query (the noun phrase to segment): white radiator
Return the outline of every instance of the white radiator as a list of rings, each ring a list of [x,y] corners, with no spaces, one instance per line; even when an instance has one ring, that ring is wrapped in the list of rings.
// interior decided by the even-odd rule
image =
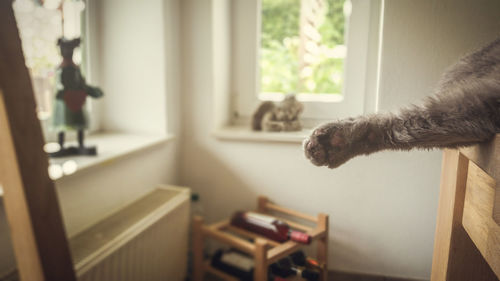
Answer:
[[[79,281],[180,281],[185,279],[187,255],[189,214],[189,190],[185,188],[167,187],[161,187],[74,237],[69,240]]]

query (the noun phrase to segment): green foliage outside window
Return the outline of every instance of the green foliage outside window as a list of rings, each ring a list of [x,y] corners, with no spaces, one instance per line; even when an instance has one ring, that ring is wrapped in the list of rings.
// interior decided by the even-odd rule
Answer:
[[[326,94],[341,94],[345,51],[344,42],[344,31],[345,19],[343,11],[344,0],[324,0],[326,5],[317,30],[322,37],[317,44],[320,50],[316,53],[314,61],[309,64],[308,74],[300,76],[300,60],[299,56],[300,38],[300,18],[301,0],[262,0],[261,56],[260,60],[261,76],[261,91],[266,92],[289,93],[288,92]]]

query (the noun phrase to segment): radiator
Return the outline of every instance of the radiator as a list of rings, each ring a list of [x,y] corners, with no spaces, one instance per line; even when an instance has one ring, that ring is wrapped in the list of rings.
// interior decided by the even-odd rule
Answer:
[[[161,187],[79,234],[69,240],[77,275],[79,281],[180,281],[185,279],[188,241],[189,205],[189,190],[185,188],[167,187]]]

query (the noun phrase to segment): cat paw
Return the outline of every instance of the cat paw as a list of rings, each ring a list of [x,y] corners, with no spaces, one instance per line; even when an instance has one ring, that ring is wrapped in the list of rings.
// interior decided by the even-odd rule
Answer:
[[[352,119],[348,119],[342,121],[324,124],[314,130],[310,136],[302,143],[306,158],[310,160],[314,165],[321,166],[327,166],[330,168],[335,168],[346,162],[353,157],[357,155],[370,152],[373,145],[377,140],[377,136],[371,131],[366,123],[359,120]]]
[[[346,144],[346,140],[339,127],[336,123],[329,123],[316,128],[308,138],[304,141],[303,146],[306,158],[308,158],[314,165],[321,166],[327,166],[330,168],[335,168],[345,162],[338,157],[339,153]]]

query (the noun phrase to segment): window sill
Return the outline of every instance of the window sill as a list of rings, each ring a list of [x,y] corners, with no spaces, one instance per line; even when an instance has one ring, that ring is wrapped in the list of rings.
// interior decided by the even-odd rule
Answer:
[[[98,156],[79,156],[56,158],[49,159],[49,175],[53,180],[57,180],[61,178],[66,177],[91,168],[107,165],[119,159],[141,151],[167,142],[175,138],[173,135],[144,135],[125,133],[97,133],[99,134],[90,135],[85,142],[90,146],[97,146]]]
[[[305,138],[310,135],[311,129],[304,129],[300,131],[292,132],[271,132],[253,131],[247,126],[228,126],[217,129],[213,132],[213,136],[219,140],[236,141],[263,142],[293,143],[302,143]]]
[[[98,156],[92,156],[64,157],[63,158],[49,159],[49,176],[56,181],[63,178],[91,168],[107,165],[117,160],[141,151],[167,142],[174,139],[175,135],[168,135],[158,136],[121,133],[99,133],[88,137],[87,141],[88,145],[96,145],[98,148]],[[0,184],[0,198],[2,198],[4,193],[2,186]]]

